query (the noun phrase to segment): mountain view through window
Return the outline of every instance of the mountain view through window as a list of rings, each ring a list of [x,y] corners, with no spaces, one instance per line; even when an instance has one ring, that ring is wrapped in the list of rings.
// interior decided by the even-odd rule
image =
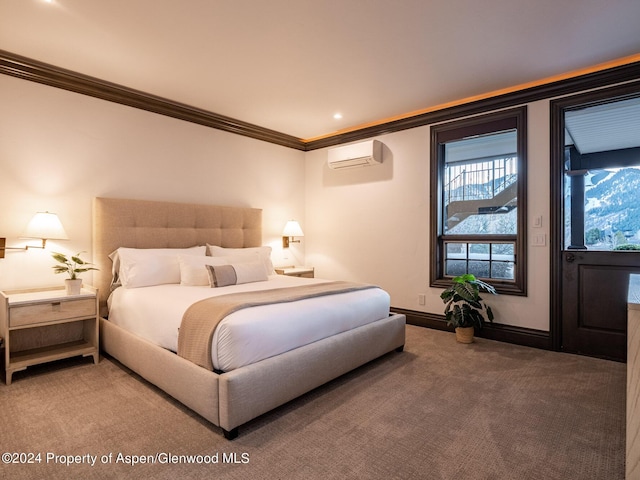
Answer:
[[[640,166],[614,169],[590,170],[585,176],[585,188],[584,241],[587,250],[612,251],[640,250]],[[570,222],[566,222],[565,241],[568,245],[570,234]],[[567,185],[566,196],[567,202],[571,202],[570,191]]]

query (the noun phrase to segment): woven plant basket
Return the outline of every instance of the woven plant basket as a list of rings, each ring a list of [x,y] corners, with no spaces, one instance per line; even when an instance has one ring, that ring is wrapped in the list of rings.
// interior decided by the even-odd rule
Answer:
[[[455,327],[456,340],[460,343],[469,344],[474,342],[474,327]]]

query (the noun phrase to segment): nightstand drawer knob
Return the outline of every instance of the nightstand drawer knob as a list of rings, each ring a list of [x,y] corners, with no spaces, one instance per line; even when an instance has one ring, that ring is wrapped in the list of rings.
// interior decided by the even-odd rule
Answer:
[[[62,302],[53,302],[51,303],[52,309],[52,311],[56,312],[60,311],[61,303]]]

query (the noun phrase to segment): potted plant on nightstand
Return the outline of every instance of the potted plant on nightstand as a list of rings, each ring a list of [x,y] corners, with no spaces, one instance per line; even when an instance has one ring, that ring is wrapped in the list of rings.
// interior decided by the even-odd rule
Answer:
[[[479,280],[473,274],[464,274],[453,279],[453,284],[442,293],[441,297],[445,305],[444,312],[448,326],[455,326],[456,340],[461,343],[472,343],[474,339],[474,332],[475,328],[481,329],[485,320],[492,322],[494,317],[491,309],[483,300],[480,295],[481,290],[496,295],[495,288],[487,283]]]
[[[82,279],[78,278],[78,274],[93,270],[99,270],[91,266],[93,264],[86,262],[80,258],[81,252],[68,258],[65,254],[55,252],[51,255],[61,265],[54,265],[53,268],[55,274],[66,273],[70,276],[65,281],[65,286],[68,294],[70,295],[79,294],[82,286]]]

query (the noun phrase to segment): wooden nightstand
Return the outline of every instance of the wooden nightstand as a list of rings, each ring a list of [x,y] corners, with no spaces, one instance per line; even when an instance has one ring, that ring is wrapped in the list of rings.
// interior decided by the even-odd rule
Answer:
[[[99,362],[99,324],[97,290],[90,287],[84,287],[79,295],[67,295],[65,288],[52,288],[6,291],[0,292],[0,334],[4,339],[6,384],[10,386],[13,372],[23,370],[29,366],[80,355],[93,357],[95,365]]]
[[[314,278],[314,267],[299,267],[290,266],[286,267],[279,267],[275,268],[276,273],[282,275],[301,277],[310,278]]]

